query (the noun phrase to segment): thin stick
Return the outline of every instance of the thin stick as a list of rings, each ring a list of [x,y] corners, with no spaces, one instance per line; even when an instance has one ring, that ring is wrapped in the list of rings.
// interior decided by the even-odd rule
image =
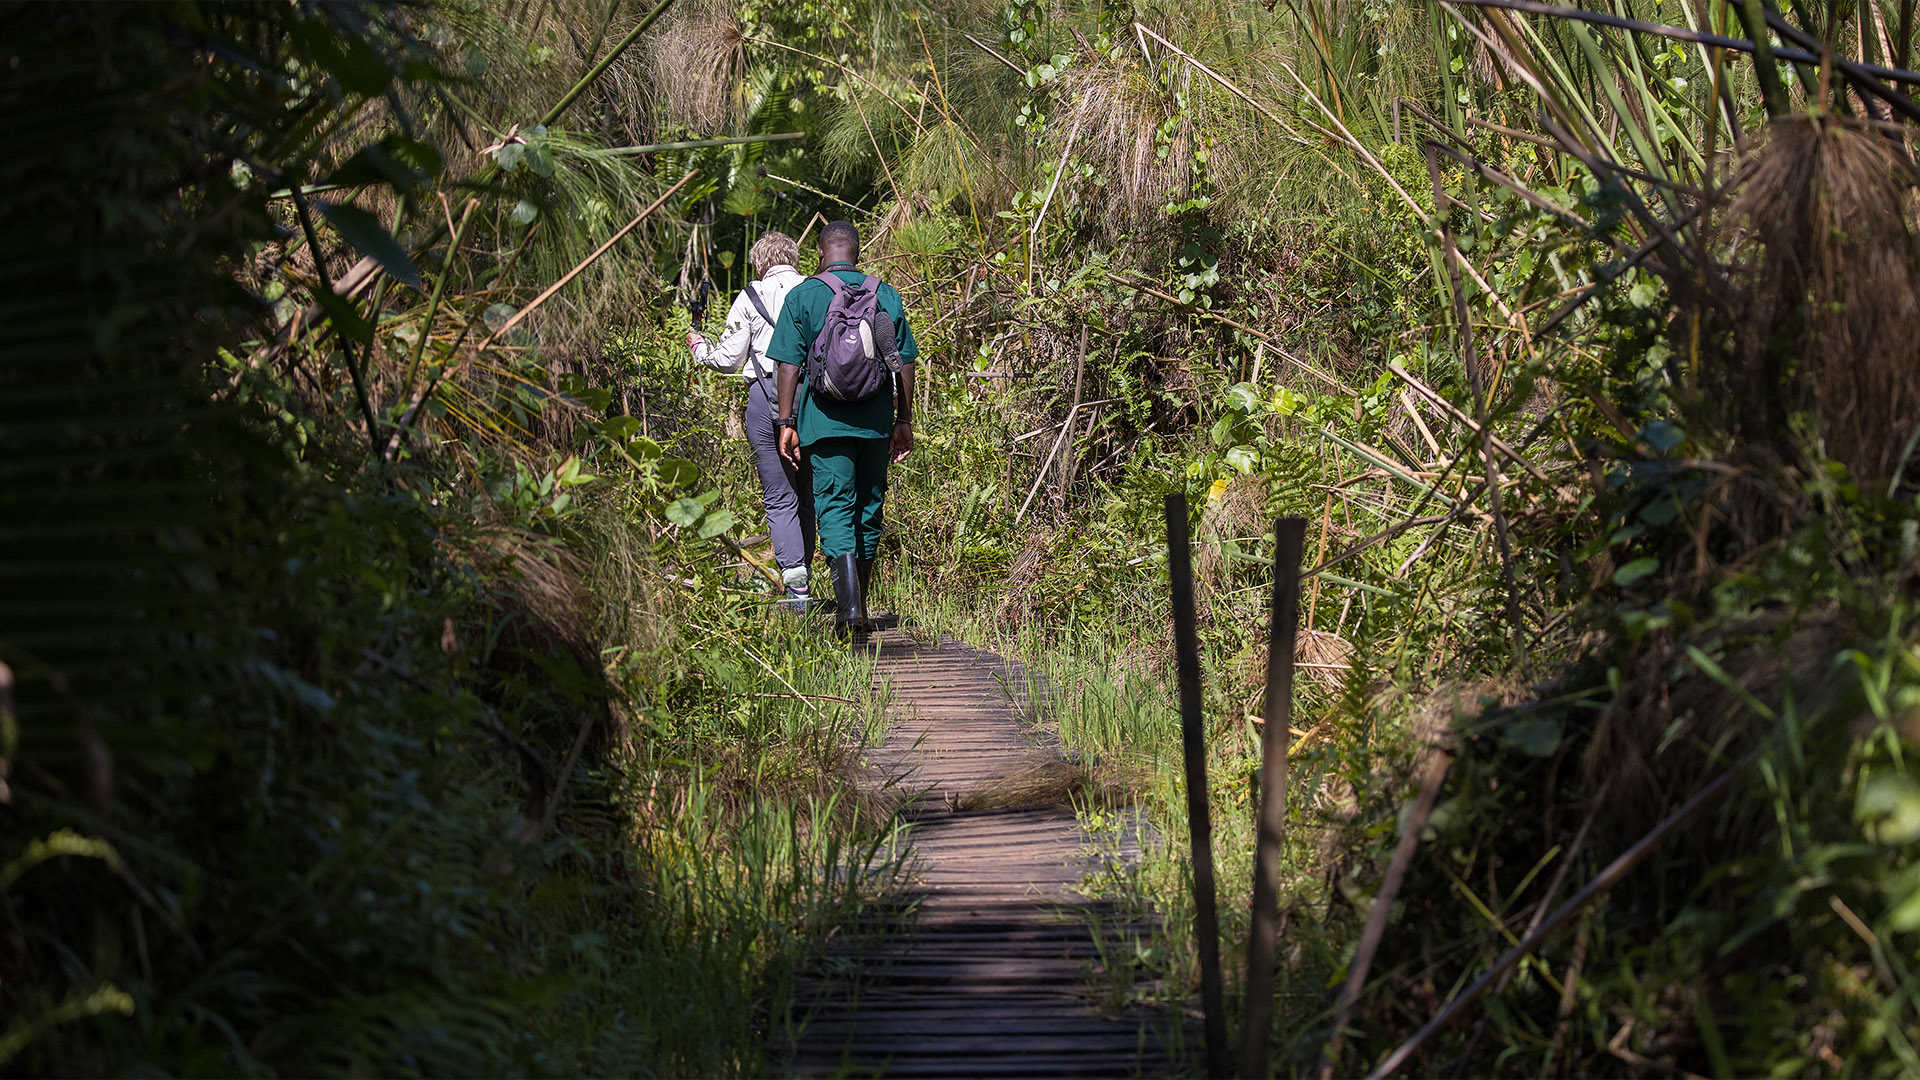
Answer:
[[[1725,791],[1746,761],[1726,771],[1681,806],[1600,872],[1597,876],[1518,943],[1497,958],[1488,969],[1370,1073],[1366,1080],[1380,1080],[1396,1071],[1421,1045],[1450,1023],[1467,1007],[1495,983],[1501,975],[1534,950],[1548,934],[1616,883],[1661,845],[1669,833]]]
[[[1422,224],[1430,228],[1434,224],[1427,214],[1405,190],[1394,176],[1372,153],[1320,99],[1284,59],[1279,64],[1307,97],[1339,130],[1340,137],[1388,183]]]
[[[518,311],[479,345],[476,351],[483,351],[510,331],[603,255],[656,210],[697,174],[697,170],[689,170],[683,177],[598,248]]]
[[[1500,8],[1646,33],[1688,43],[1718,47],[1749,54],[1756,53],[1756,43],[1752,40],[1693,30],[1676,25],[1647,22],[1574,7],[1527,0],[1450,0],[1467,6]],[[1920,85],[1920,73],[1895,67],[1846,62],[1844,66],[1881,79]],[[1773,59],[1818,65],[1822,58],[1804,49],[1786,47],[1770,48]]]
[[[1057,437],[1034,482],[1033,486],[1013,520],[1017,524],[1034,500],[1042,486],[1052,464],[1072,431],[1074,419],[1081,406],[1082,380],[1087,352],[1088,327],[1083,322],[1080,334],[1078,360],[1076,366],[1073,403]]]
[[[1413,810],[1401,832],[1380,890],[1374,899],[1336,1010],[1330,1040],[1323,1053],[1318,1074],[1321,1080],[1331,1080],[1342,1043],[1347,1020],[1365,982],[1371,963],[1383,936],[1388,916],[1417,846],[1419,836],[1431,811],[1451,760],[1450,752],[1434,748],[1425,768],[1421,788]]]
[[[670,7],[674,0],[661,0],[641,21],[610,49],[608,53],[575,84],[538,122],[543,126],[550,126]]]
[[[1029,232],[1030,239],[1036,236],[1043,223],[1077,137],[1081,124],[1088,110],[1080,110],[1076,114],[1070,133],[1055,173],[1050,183],[1042,205]]]
[[[356,400],[363,415],[370,447],[378,458],[381,450],[380,435],[361,367],[356,361],[354,348],[343,346],[342,355],[349,372]],[[306,199],[296,183],[291,189],[300,224],[320,282],[321,289],[330,293],[335,292],[326,265],[326,257],[318,242]],[[342,334],[340,339],[345,343],[353,343],[349,336]],[[370,342],[367,346],[370,355]]]
[[[1164,498],[1175,643],[1177,653],[1188,816],[1192,851],[1196,942],[1200,970],[1208,1076],[1217,1078],[1229,1075],[1223,995],[1218,949],[1219,940],[1211,834],[1201,676],[1189,542],[1188,508],[1184,493],[1171,493]]]
[[[1492,436],[1486,404],[1487,389],[1475,374],[1478,353],[1474,341],[1471,320],[1458,270],[1463,261],[1445,215],[1440,215],[1439,235],[1460,337],[1460,355],[1468,374],[1468,383],[1473,396],[1484,475],[1500,555],[1508,622],[1516,660],[1524,673],[1530,668],[1524,641],[1525,630],[1520,611],[1513,551],[1503,507],[1501,480],[1492,449]],[[1426,158],[1437,206],[1445,193],[1436,153],[1428,142]]]
[[[1113,275],[1129,287],[1136,289],[1242,331],[1261,342],[1301,370],[1316,377],[1342,393],[1350,393],[1350,389],[1331,376],[1297,358],[1267,335],[1243,323],[1223,315],[1201,308],[1147,284],[1122,271]]]
[[[833,695],[815,694],[811,695],[763,692],[752,695],[757,698],[768,699],[809,701],[828,701],[852,705],[858,705],[862,703],[853,699]]]
[[[1493,448],[1508,457],[1537,480],[1546,482],[1549,478],[1515,449],[1498,436],[1483,429],[1482,425],[1458,408],[1437,392],[1409,373],[1395,361],[1388,361],[1388,369],[1405,382],[1422,397],[1434,404],[1478,436],[1484,435],[1489,439]]]
[[[425,351],[434,321],[444,296],[448,280],[453,276],[453,264],[478,204],[478,198],[469,198],[458,225],[451,228],[451,240],[443,262],[442,271],[436,279],[402,385],[403,390],[412,386]],[[389,443],[385,449],[389,452],[393,444]]]
[[[779,133],[713,138],[609,148],[598,153],[605,156],[641,156],[661,152],[724,146],[787,141],[805,138],[805,132],[796,132]]]
[[[962,37],[994,58],[1017,74],[1024,75],[1024,71],[1016,64],[1001,53],[969,33],[963,33]]]
[[[589,711],[578,732],[555,783],[532,839],[537,840],[547,832],[556,818],[563,794],[589,734],[598,718],[596,713]]]
[[[1262,742],[1261,788],[1245,988],[1245,1014],[1240,1071],[1242,1077],[1268,1076],[1268,1037],[1271,1024],[1273,975],[1277,941],[1279,869],[1285,835],[1289,740],[1292,712],[1295,649],[1298,619],[1300,563],[1307,521],[1300,517],[1276,519],[1274,531],[1276,545]]]
[[[1436,439],[1421,416],[1409,390],[1403,388],[1401,399],[1402,406],[1429,447],[1435,461],[1439,459],[1443,453]]]

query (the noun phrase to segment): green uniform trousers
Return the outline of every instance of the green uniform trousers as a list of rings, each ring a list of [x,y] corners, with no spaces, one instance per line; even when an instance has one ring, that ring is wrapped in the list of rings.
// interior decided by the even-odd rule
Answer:
[[[816,440],[806,446],[812,471],[817,534],[822,554],[829,559],[850,554],[866,560],[876,556],[883,527],[883,508],[890,454],[890,438],[829,437]]]

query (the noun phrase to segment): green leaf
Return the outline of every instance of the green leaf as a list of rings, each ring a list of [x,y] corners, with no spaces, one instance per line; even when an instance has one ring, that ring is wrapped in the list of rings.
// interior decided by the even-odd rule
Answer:
[[[511,213],[509,219],[513,225],[525,226],[530,224],[538,217],[539,209],[533,202],[524,199],[519,201]]]
[[[310,52],[314,62],[348,92],[371,96],[383,93],[392,80],[393,71],[374,44],[360,36],[338,34],[321,19],[308,19],[297,24],[296,35]]]
[[[404,192],[428,182],[442,170],[444,162],[437,149],[424,142],[395,134],[363,147],[326,178],[326,183],[347,186],[384,183]]]
[[[1678,499],[1670,495],[1655,500],[1642,508],[1637,515],[1647,524],[1657,527],[1664,526],[1672,522],[1680,513],[1680,504]]]
[[[320,212],[343,239],[363,254],[374,258],[389,276],[418,290],[422,287],[420,275],[412,260],[399,243],[373,215],[357,207],[344,204],[321,201],[316,204]]]
[[[1612,578],[1614,584],[1625,588],[1655,572],[1659,566],[1658,560],[1651,557],[1644,557],[1634,560],[1617,569]]]
[[[526,152],[526,144],[519,142],[509,142],[496,149],[493,155],[496,163],[503,172],[513,172],[521,162]]]
[[[700,477],[700,470],[694,463],[680,458],[661,458],[659,464],[659,477],[663,484],[671,487],[689,485]]]
[[[1686,440],[1686,432],[1677,425],[1667,420],[1657,420],[1647,425],[1638,433],[1640,438],[1646,441],[1658,452],[1663,454],[1678,446]]]
[[[1920,864],[1916,864],[1888,882],[1884,887],[1890,899],[1888,921],[1894,929],[1904,932],[1920,930]]]
[[[346,339],[362,343],[370,341],[374,332],[371,324],[362,316],[353,302],[329,289],[322,288],[315,291],[314,300],[328,318],[335,331]]]
[[[1912,778],[1898,774],[1885,774],[1874,777],[1863,786],[1857,798],[1854,816],[1870,839],[1882,844],[1903,845],[1920,841],[1920,786]]]
[[[1562,740],[1563,730],[1561,722],[1557,718],[1527,717],[1508,724],[1503,733],[1506,741],[1527,755],[1535,757],[1547,757],[1557,750]]]
[[[695,525],[705,513],[705,509],[697,499],[683,497],[668,505],[665,511],[665,516],[670,523],[682,528],[689,528]]]
[[[708,514],[699,527],[698,534],[702,539],[710,539],[733,528],[736,522],[735,516],[729,511],[721,510]]]
[[[510,304],[504,303],[494,303],[485,308],[482,313],[483,320],[490,330],[496,332],[510,320],[517,312],[517,308]]]
[[[554,169],[551,153],[544,144],[534,143],[527,145],[524,160],[531,171],[544,178],[553,177]]]

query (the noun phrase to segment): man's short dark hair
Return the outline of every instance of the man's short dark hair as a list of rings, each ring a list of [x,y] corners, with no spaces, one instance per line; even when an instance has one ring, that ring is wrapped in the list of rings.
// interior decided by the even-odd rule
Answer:
[[[822,229],[818,243],[822,249],[843,244],[857,255],[860,245],[859,229],[853,224],[842,219],[826,224]]]

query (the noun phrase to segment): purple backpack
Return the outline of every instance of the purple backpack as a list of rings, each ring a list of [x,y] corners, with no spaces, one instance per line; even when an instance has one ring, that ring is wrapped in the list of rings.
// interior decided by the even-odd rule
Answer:
[[[835,402],[863,402],[889,390],[893,373],[902,366],[893,321],[878,307],[878,279],[866,274],[859,283],[848,284],[831,271],[816,275],[834,294],[808,356],[808,380],[810,392]]]

